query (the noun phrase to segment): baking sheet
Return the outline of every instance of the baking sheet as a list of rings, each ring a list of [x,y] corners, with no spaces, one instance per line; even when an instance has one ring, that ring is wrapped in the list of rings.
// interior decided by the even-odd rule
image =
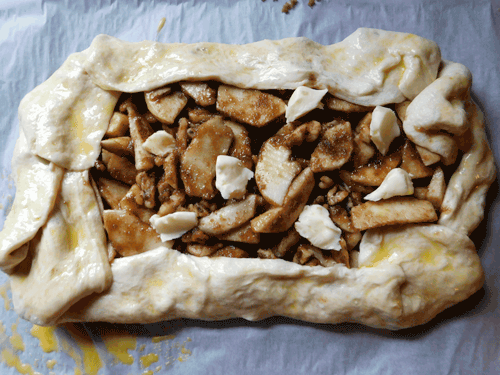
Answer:
[[[486,275],[485,287],[469,299],[447,310],[427,325],[396,332],[382,331],[353,324],[315,325],[280,317],[253,323],[240,319],[212,322],[183,319],[159,324],[126,326],[103,324],[77,324],[41,331],[30,323],[18,319],[12,309],[6,275],[0,274],[0,294],[5,302],[0,307],[0,373],[83,374],[149,374],[158,373],[181,374],[250,373],[277,374],[300,373],[385,374],[470,373],[497,374],[500,367],[500,324],[499,279],[500,211],[498,182],[494,182],[487,199],[487,218],[472,235],[482,260]],[[69,54],[86,49],[97,34],[104,33],[129,41],[157,38],[157,24],[164,16],[167,22],[157,39],[162,42],[200,42],[246,43],[264,39],[277,39],[293,36],[305,36],[323,44],[337,43],[361,26],[414,33],[433,40],[440,45],[443,58],[465,64],[475,76],[471,93],[485,113],[488,134],[496,160],[500,160],[500,1],[421,0],[417,1],[385,0],[318,1],[312,9],[302,0],[287,15],[280,11],[286,1],[171,1],[148,4],[111,1],[26,1],[0,1],[0,101],[4,106],[0,120],[0,224],[10,208],[15,191],[10,168],[10,160],[18,133],[17,108],[23,96],[50,76],[64,61]]]

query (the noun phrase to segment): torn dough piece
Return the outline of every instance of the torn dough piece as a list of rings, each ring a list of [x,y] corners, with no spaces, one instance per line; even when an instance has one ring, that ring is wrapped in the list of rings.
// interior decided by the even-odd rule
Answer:
[[[323,108],[321,101],[324,96],[328,91],[327,89],[322,90],[318,90],[310,88],[304,86],[300,86],[295,90],[290,98],[287,106],[285,115],[288,122],[292,122],[308,113],[313,110],[317,108]]]
[[[295,224],[295,228],[301,236],[309,240],[311,244],[325,250],[341,250],[340,240],[342,231],[330,220],[328,209],[316,204],[309,206],[305,206],[298,220]]]
[[[413,183],[409,174],[404,170],[400,168],[395,168],[389,172],[380,186],[376,190],[369,194],[365,196],[364,200],[374,201],[378,201],[382,199],[387,199],[395,196],[399,196],[412,195],[414,191]]]
[[[379,151],[384,155],[386,154],[393,140],[400,135],[400,130],[397,121],[396,114],[389,108],[378,106],[376,106],[372,114],[372,119],[370,125],[370,135],[371,139]]]
[[[198,223],[197,215],[193,212],[177,212],[161,217],[155,213],[150,219],[151,226],[155,229],[160,236],[162,241],[164,242],[181,237],[185,233],[194,228]]]
[[[216,188],[220,191],[221,195],[224,199],[231,199],[235,198],[237,199],[243,197],[246,192],[246,187],[249,180],[253,178],[254,174],[251,170],[243,166],[243,163],[238,159],[234,157],[223,155],[218,155],[216,163]]]

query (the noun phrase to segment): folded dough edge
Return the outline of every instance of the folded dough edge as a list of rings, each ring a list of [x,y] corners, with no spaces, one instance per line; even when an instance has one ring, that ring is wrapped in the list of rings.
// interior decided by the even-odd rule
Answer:
[[[61,190],[48,220],[29,244],[28,257],[15,268],[10,276],[11,291],[15,310],[20,316],[39,325],[51,325],[75,302],[92,293],[100,293],[109,287],[112,282],[111,268],[108,260],[106,238],[98,203],[89,179],[89,171],[77,172],[66,171],[62,179]]]
[[[411,34],[364,28],[360,28],[340,43],[324,46],[305,38],[288,38],[274,41],[266,40],[243,45],[234,45],[214,43],[166,44],[149,41],[130,43],[105,35],[97,36],[87,51],[88,59],[84,64],[87,71],[96,85],[106,90],[115,90],[125,92],[135,92],[146,91],[178,81],[211,79],[243,88],[268,89],[294,89],[300,86],[307,86],[318,89],[328,89],[331,94],[357,104],[372,106],[400,102],[407,97],[412,99],[436,78],[441,58],[439,47],[433,41]]]
[[[435,225],[387,228],[369,233],[362,246],[360,258],[365,252],[375,254],[376,263],[367,258],[359,269],[348,269],[341,264],[330,267],[306,267],[280,260],[213,258],[191,256],[163,247],[134,256],[116,259],[112,265],[114,281],[110,289],[100,295],[84,298],[69,309],[57,322],[80,321],[103,321],[115,323],[150,323],[180,317],[218,320],[239,316],[252,321],[278,315],[319,323],[356,322],[379,328],[398,329],[425,323],[447,307],[468,297],[482,286],[484,277],[479,259],[469,238],[443,226]],[[381,247],[384,256],[377,255]]]

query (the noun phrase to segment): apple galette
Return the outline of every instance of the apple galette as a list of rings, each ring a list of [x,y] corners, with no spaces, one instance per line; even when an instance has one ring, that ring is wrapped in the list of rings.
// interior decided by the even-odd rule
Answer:
[[[42,325],[74,321],[103,321],[121,323],[147,323],[180,317],[214,319],[241,317],[255,321],[276,314],[319,323],[358,322],[370,326],[397,329],[425,323],[449,306],[463,300],[482,287],[484,275],[470,234],[483,218],[486,192],[496,173],[486,138],[482,114],[470,97],[471,75],[465,66],[442,59],[436,43],[414,35],[361,28],[340,43],[324,46],[302,37],[240,45],[205,43],[191,44],[129,43],[104,35],[98,36],[87,50],[70,56],[56,73],[24,98],[19,108],[20,134],[12,163],[18,191],[0,237],[0,267],[9,274],[15,308],[21,317]]]

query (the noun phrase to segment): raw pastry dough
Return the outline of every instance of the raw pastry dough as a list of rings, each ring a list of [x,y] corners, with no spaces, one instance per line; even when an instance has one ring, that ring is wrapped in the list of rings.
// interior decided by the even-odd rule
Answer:
[[[55,203],[63,174],[63,169],[50,162],[30,153],[22,129],[14,151],[15,157],[12,165],[17,188],[15,199],[11,210],[0,233],[0,267],[7,272],[25,258],[27,253],[27,246],[23,246],[33,238],[46,221]]]
[[[83,299],[70,308],[63,319],[73,321],[104,321],[128,323],[145,323],[182,317],[216,320],[239,316],[252,321],[275,315],[281,315],[319,323],[357,322],[372,326],[396,329],[425,323],[445,308],[466,298],[482,286],[484,275],[472,241],[466,236],[438,224],[367,231],[363,241],[360,254],[360,268],[348,269],[340,264],[328,268],[306,267],[281,260],[214,258],[199,258],[162,248],[131,257],[116,259],[112,266],[114,280],[111,289],[100,296]]]
[[[70,306],[81,298],[94,292],[101,292],[109,287],[112,281],[112,275],[108,259],[106,238],[96,196],[90,183],[88,171],[78,172],[66,171],[61,182],[59,195],[54,207],[45,224],[30,243],[27,256],[10,276],[12,295],[18,314],[36,324],[54,324],[59,316]]]
[[[467,236],[482,220],[485,194],[495,175],[492,153],[487,145],[482,115],[469,96],[471,74],[463,65],[442,61],[436,43],[414,35],[370,29],[359,29],[342,42],[325,47],[302,37],[240,45],[205,43],[191,44],[129,43],[104,35],[98,36],[88,50],[72,55],[52,77],[25,97],[20,105],[20,125],[28,141],[20,140],[14,156],[18,191],[13,209],[0,236],[0,267],[11,275],[15,309],[23,317],[39,324],[51,324],[72,321],[104,321],[122,323],[145,323],[180,317],[215,319],[238,317],[254,320],[278,314],[308,321],[326,323],[357,322],[371,326],[397,329],[424,323],[449,306],[467,298],[482,286],[484,275],[473,244]],[[183,80],[199,80],[213,79],[242,88],[269,89],[294,89],[301,86],[327,90],[337,97],[359,105],[372,107],[411,100],[403,126],[408,135],[416,144],[441,156],[443,163],[452,163],[457,154],[454,137],[472,136],[472,145],[467,149],[446,190],[439,224],[402,226],[368,230],[360,245],[359,268],[348,269],[340,263],[331,267],[306,267],[280,260],[213,258],[196,258],[162,246],[142,254],[116,259],[109,268],[106,242],[96,198],[89,184],[87,171],[98,157],[100,140],[105,132],[120,92],[142,92]],[[446,136],[435,135],[440,130],[446,130]],[[26,198],[37,202],[31,206]]]

